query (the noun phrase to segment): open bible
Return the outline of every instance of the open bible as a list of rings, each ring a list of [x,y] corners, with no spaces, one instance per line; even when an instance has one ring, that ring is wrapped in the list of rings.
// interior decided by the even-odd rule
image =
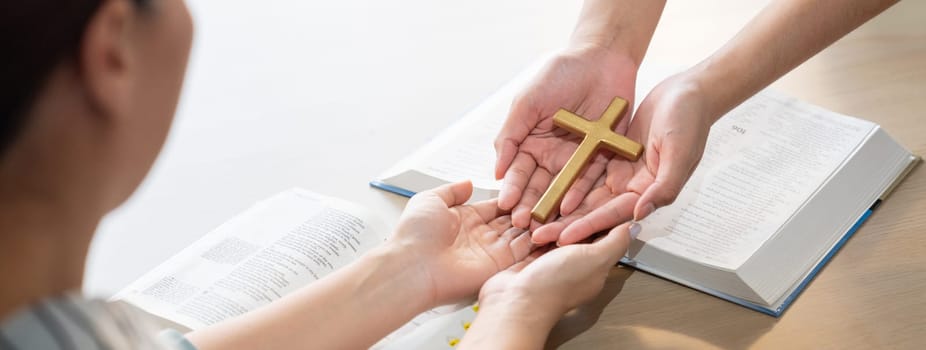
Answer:
[[[117,293],[112,300],[131,304],[158,318],[163,325],[182,331],[199,329],[257,309],[315,281],[355,260],[372,248],[384,242],[389,231],[379,219],[364,208],[348,202],[296,188],[288,190],[260,202],[226,222]],[[458,305],[443,306],[423,313],[377,343],[373,349],[449,349],[460,340],[478,308],[469,301]]]
[[[703,158],[673,205],[658,210],[642,222],[644,231],[632,244],[622,263],[773,316],[779,316],[830,258],[920,159],[895,141],[875,123],[830,111],[766,89],[735,108],[712,126]],[[484,199],[496,195],[500,184],[493,179],[495,156],[492,143],[506,117],[513,97],[536,72],[537,66],[527,70],[428,144],[371,182],[372,186],[407,196],[444,183],[471,177]],[[672,70],[654,69],[645,65],[638,76],[637,93],[639,100]]]
[[[351,262],[368,250],[382,243],[387,232],[384,224],[361,207],[336,199],[322,196],[300,189],[292,189],[257,203],[243,213],[226,222],[143,276],[115,295],[113,299],[127,302],[186,329],[198,329],[255,309],[308,284]]]

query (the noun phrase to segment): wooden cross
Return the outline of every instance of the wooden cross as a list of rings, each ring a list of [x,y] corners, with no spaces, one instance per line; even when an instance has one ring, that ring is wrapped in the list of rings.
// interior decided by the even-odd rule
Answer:
[[[543,224],[550,218],[551,214],[560,204],[565,194],[578,177],[580,173],[601,146],[615,153],[632,161],[638,160],[643,151],[643,146],[613,131],[627,110],[628,105],[627,101],[619,97],[615,97],[600,118],[596,121],[589,121],[578,115],[561,108],[554,116],[554,124],[576,134],[585,136],[574,153],[532,210],[531,217]]]

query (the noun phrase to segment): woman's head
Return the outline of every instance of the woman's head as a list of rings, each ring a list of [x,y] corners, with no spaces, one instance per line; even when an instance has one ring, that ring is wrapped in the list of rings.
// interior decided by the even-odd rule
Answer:
[[[173,116],[183,79],[192,35],[192,23],[183,0],[26,0],[0,3],[0,45],[5,51],[0,57],[0,156],[0,175],[4,193],[21,189],[48,192],[91,186],[107,206],[115,206],[131,193],[144,176],[162,145]],[[41,193],[48,197],[56,193]]]

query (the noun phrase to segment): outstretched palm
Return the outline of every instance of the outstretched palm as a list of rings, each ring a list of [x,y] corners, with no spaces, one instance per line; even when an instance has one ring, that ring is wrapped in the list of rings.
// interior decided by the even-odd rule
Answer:
[[[549,224],[541,226],[534,231],[533,240],[538,243],[555,242],[562,244],[571,244],[631,219],[644,217],[657,207],[671,204],[699,162],[713,118],[706,112],[704,100],[698,92],[681,77],[674,76],[659,84],[644,100],[629,126],[627,137],[644,143],[646,147],[642,161],[632,162],[620,157],[614,157],[608,161],[604,174],[595,181],[583,179],[575,184],[571,190],[575,193],[588,193],[582,198],[563,199],[580,203],[575,210]]]
[[[512,222],[514,226],[524,228],[537,227],[540,223],[531,223],[530,211],[551,182],[553,176],[561,170],[578,145],[580,138],[553,126],[553,116],[558,109],[564,108],[591,119],[597,119],[616,95],[632,102],[637,68],[632,62],[614,57],[602,50],[588,49],[560,54],[549,62],[534,81],[514,102],[508,118],[495,143],[497,154],[496,177],[505,179],[499,197],[499,208],[512,211]],[[599,154],[582,176],[592,182],[604,172],[608,159],[607,155]],[[568,212],[577,206],[586,193],[571,193],[566,197],[580,200],[564,201],[563,212]],[[621,134],[626,130],[626,119],[617,128]]]
[[[418,194],[410,201],[397,226],[395,235],[391,238],[393,242],[411,247],[407,251],[417,255],[416,259],[422,263],[416,267],[422,270],[423,278],[429,279],[431,286],[430,296],[435,305],[447,303],[474,294],[489,277],[523,259],[529,254],[531,247],[529,237],[524,230],[511,227],[510,216],[499,210],[495,201],[487,201],[464,206],[472,192],[472,185],[468,183],[456,183]]]

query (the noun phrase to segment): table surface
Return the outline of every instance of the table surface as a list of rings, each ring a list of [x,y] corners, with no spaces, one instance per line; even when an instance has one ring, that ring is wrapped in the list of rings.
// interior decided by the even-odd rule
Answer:
[[[172,133],[148,179],[126,204],[103,220],[88,259],[85,292],[109,296],[252,203],[295,185],[356,202],[377,211],[388,222],[393,224],[406,199],[369,188],[367,182],[422,144],[540,55],[565,45],[579,10],[577,2],[544,0],[437,2],[421,0],[379,1],[190,0],[197,30],[185,88]],[[549,340],[567,349],[606,348],[912,348],[926,343],[926,194],[926,171],[919,166],[831,261],[781,318],[773,318],[640,272],[616,267],[599,300],[558,327]],[[926,156],[926,21],[926,2],[907,0],[847,36],[774,84],[774,88],[828,109],[874,121],[914,153]],[[734,35],[767,1],[669,1],[646,59],[685,66],[696,63]]]

